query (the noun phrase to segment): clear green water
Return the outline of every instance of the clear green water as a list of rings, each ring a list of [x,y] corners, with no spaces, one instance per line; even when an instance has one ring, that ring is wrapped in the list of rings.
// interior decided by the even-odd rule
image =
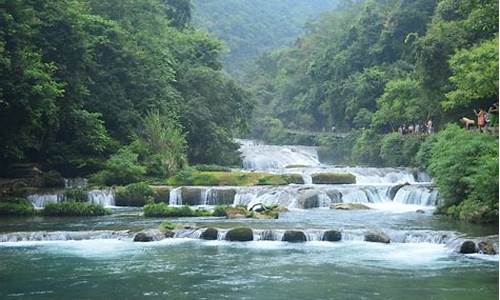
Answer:
[[[498,256],[489,257],[457,255],[443,244],[417,243],[394,243],[387,245],[345,240],[337,243],[317,242],[293,244],[260,241],[245,243],[177,239],[141,244],[127,240],[102,240],[0,243],[0,299],[232,299],[498,299]],[[287,212],[280,220],[238,221],[216,219],[176,220],[176,221],[224,227],[245,223],[255,228],[337,228],[351,230],[375,227],[387,230],[422,230],[464,232],[473,237],[495,233],[496,228],[465,226],[431,214],[400,213],[373,211],[345,211],[319,210]],[[87,219],[5,219],[0,221],[0,232],[42,230],[75,230],[141,228],[155,226],[161,220],[141,218],[136,211],[122,211],[119,215]]]

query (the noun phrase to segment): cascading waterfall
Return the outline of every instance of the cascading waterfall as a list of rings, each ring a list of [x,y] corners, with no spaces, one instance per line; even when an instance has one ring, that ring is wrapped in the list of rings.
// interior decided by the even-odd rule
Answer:
[[[52,203],[61,202],[66,200],[63,189],[58,191],[54,191],[43,193],[38,193],[32,194],[27,196],[27,199],[32,203],[35,208],[40,209],[44,208],[48,203]],[[96,204],[100,204],[106,207],[115,206],[115,193],[113,188],[107,188],[109,189],[92,190],[87,192],[88,202]]]

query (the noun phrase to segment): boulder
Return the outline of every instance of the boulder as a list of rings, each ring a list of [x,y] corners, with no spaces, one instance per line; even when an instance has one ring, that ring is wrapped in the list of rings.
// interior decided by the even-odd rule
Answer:
[[[289,230],[291,231],[287,231],[284,233],[282,241],[293,243],[299,243],[306,242],[307,240],[306,235],[301,231],[297,231]]]
[[[205,231],[204,230],[200,236],[200,239],[209,240],[217,240],[218,238],[218,230],[214,228],[207,228]]]
[[[477,253],[477,250],[475,242],[470,240],[467,240],[463,242],[460,247],[459,253],[466,254]]]
[[[477,244],[478,250],[478,251],[483,254],[493,255],[497,254],[497,251],[494,244],[491,240],[482,240]]]
[[[175,236],[175,232],[172,230],[164,230],[163,233],[164,233],[164,237],[167,238],[174,238]]]
[[[324,232],[322,237],[322,241],[334,242],[339,241],[341,240],[342,236],[341,232],[336,230],[329,230]]]
[[[166,186],[151,186],[154,191],[154,197],[153,195],[154,201],[155,203],[159,203],[163,202],[164,203],[169,204],[170,196],[170,187]]]
[[[332,209],[345,210],[367,210],[372,208],[360,203],[339,203],[337,204],[333,204],[329,207]]]
[[[225,239],[229,241],[236,241],[241,242],[252,241],[253,239],[253,232],[251,228],[245,227],[237,227],[239,228],[234,228],[230,230],[226,233]]]
[[[215,202],[213,203],[208,203],[211,205],[232,205],[234,202],[236,191],[235,189],[217,189],[212,191],[213,195],[213,199],[209,199],[209,202]]]
[[[192,206],[197,205],[201,205],[205,204],[203,202],[204,200],[202,196],[202,189],[198,188],[190,187],[182,187],[181,190],[182,204],[185,205],[190,205]]]
[[[150,230],[145,230],[137,233],[134,237],[133,241],[136,242],[146,242],[159,241],[164,239],[165,238],[165,234],[163,234],[160,230],[152,229],[148,229]]]
[[[317,184],[355,184],[356,182],[356,178],[354,175],[346,173],[315,173],[317,174],[312,174],[312,183]]]
[[[365,233],[364,237],[364,241],[370,242],[383,243],[387,244],[390,243],[390,237],[383,232],[374,230],[373,231],[369,231]]]
[[[318,191],[310,190],[302,190],[304,191],[299,191],[297,201],[299,208],[306,209],[310,209],[319,207],[319,193]]]
[[[415,213],[425,214],[425,211],[421,209],[419,209],[415,211],[417,212]]]

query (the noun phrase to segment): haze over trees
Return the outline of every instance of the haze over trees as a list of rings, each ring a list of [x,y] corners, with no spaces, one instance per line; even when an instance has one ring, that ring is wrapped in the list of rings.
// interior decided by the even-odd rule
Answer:
[[[195,0],[193,4],[194,8],[193,19],[194,24],[216,36],[225,42],[226,50],[223,61],[225,70],[241,79],[247,72],[257,58],[266,51],[292,45],[298,35],[302,33],[305,25],[308,21],[316,17],[321,13],[335,8],[339,2],[338,0],[255,0],[251,1],[231,0],[220,1],[216,0]]]

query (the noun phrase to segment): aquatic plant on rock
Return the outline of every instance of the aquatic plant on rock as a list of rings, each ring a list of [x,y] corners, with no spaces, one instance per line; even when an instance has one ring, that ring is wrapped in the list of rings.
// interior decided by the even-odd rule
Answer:
[[[317,184],[355,184],[356,182],[356,178],[354,175],[346,173],[316,173],[311,176],[312,178],[312,183]]]
[[[497,250],[494,243],[490,240],[482,240],[477,244],[478,252],[483,253],[481,254],[493,255],[497,254]]]
[[[212,216],[212,213],[206,210],[198,209],[195,210],[188,206],[176,207],[171,207],[164,203],[151,203],[144,206],[144,216],[147,217],[201,217]]]
[[[86,203],[70,201],[63,201],[65,202],[53,203],[49,203],[43,208],[42,214],[46,216],[55,216],[59,217],[70,216],[101,216],[111,214],[111,210],[105,208],[99,204]]]
[[[86,189],[80,188],[69,188],[71,189],[66,189],[64,192],[64,199],[67,201],[83,202],[87,202],[88,200],[88,192]]]
[[[234,241],[243,242],[252,241],[253,239],[253,232],[251,228],[245,227],[239,227],[231,229],[226,233],[225,239],[229,241]]]
[[[304,183],[301,174],[275,174],[259,172],[223,172],[199,171],[187,169],[180,172],[167,180],[167,184],[173,186],[244,186],[267,185],[286,185],[292,183]]]
[[[6,198],[0,199],[0,216],[31,216],[35,214],[35,210],[31,202],[25,198],[13,197]]]
[[[282,241],[293,243],[299,243],[306,242],[307,240],[306,235],[301,231],[289,230],[284,233]]]

